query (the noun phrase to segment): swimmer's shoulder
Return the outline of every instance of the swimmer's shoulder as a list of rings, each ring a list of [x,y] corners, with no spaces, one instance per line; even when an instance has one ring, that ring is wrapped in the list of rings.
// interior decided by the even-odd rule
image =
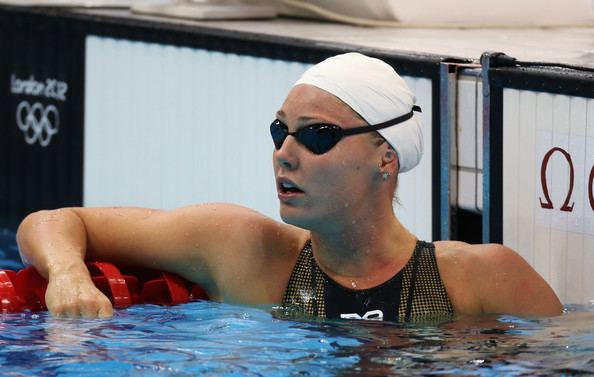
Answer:
[[[441,277],[456,313],[468,315],[477,315],[484,312],[483,304],[485,292],[485,280],[489,281],[494,266],[489,264],[491,259],[496,259],[497,245],[475,245],[459,241],[435,241],[436,257]]]
[[[466,265],[475,263],[477,258],[480,258],[480,255],[477,255],[477,249],[474,245],[460,241],[434,241],[436,259],[441,270],[442,269],[459,268],[464,269],[468,266]]]
[[[460,241],[435,241],[436,257],[439,263],[446,265],[459,265],[461,264],[465,267],[470,264],[475,265],[475,269],[487,267],[491,266],[496,267],[510,263],[514,263],[524,259],[513,250],[501,244],[472,244]]]
[[[285,250],[289,248],[293,253],[300,250],[309,238],[309,231],[281,222],[252,209],[238,205],[226,203],[210,203],[188,206],[178,211],[186,213],[183,223],[198,225],[197,230],[207,236],[213,236],[215,241],[239,242],[244,250],[255,249],[261,251],[269,249]]]
[[[477,258],[476,254],[470,244],[458,241],[435,241],[435,254],[440,275],[454,309],[455,313],[461,314],[476,315],[481,313],[482,309],[479,295],[473,290],[475,275],[472,270],[476,268]]]
[[[279,304],[297,257],[309,238],[309,232],[278,221],[251,209],[236,205],[215,203],[186,209],[202,223],[206,215],[208,216],[209,229],[204,233],[208,243],[205,261],[211,276],[212,297],[218,300],[250,305],[275,303]]]
[[[456,312],[463,314],[499,313],[514,314],[541,315],[558,314],[560,310],[560,304],[555,294],[544,280],[518,253],[510,248],[500,244],[472,244],[456,241],[440,241],[434,243],[436,247],[436,257],[442,279]]]

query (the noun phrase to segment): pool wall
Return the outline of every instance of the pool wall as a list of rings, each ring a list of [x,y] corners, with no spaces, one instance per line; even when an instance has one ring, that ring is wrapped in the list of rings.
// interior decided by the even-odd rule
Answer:
[[[490,166],[490,178],[485,181],[485,192],[489,193],[489,224],[484,235],[486,241],[501,242],[515,249],[548,281],[564,303],[587,303],[594,298],[594,277],[591,272],[594,266],[594,71],[571,67],[558,67],[540,66],[526,62],[519,67],[493,66],[487,61],[488,75],[484,80],[489,100],[484,104],[492,110],[485,124],[490,136],[484,140],[486,165]],[[503,111],[492,111],[499,108]]]
[[[442,102],[442,144],[451,146],[449,151],[442,150],[442,166],[442,180],[450,189],[442,190],[446,211],[442,210],[442,234],[449,232],[454,239],[464,224],[455,220],[446,225],[447,214],[461,209],[482,214],[482,242],[502,243],[516,250],[548,281],[564,303],[587,303],[594,298],[594,278],[590,272],[594,265],[594,74],[593,69],[519,61],[510,63],[509,56],[486,53],[481,59],[479,68],[468,64],[442,63],[442,87],[453,89]]]
[[[0,56],[0,74],[2,85],[0,92],[0,199],[1,226],[14,228],[23,214],[41,208],[78,205],[82,203],[83,176],[84,88],[84,39],[79,33],[71,33],[70,29],[59,24],[52,25],[51,21],[39,22],[0,11],[0,33],[2,40]]]
[[[594,204],[592,184],[594,177],[594,76],[590,68],[536,65],[496,58],[499,54],[466,57],[314,41],[305,36],[288,37],[255,31],[241,32],[197,24],[135,16],[125,12],[50,10],[0,6],[0,30],[7,40],[0,63],[0,80],[5,83],[0,90],[0,175],[7,178],[0,181],[0,227],[12,229],[25,214],[36,209],[69,206],[136,205],[167,209],[199,202],[223,201],[246,205],[278,219],[272,170],[268,126],[291,84],[311,64],[340,52],[355,50],[385,59],[406,78],[423,110],[426,155],[420,167],[400,177],[399,199],[394,208],[404,224],[421,238],[501,242],[519,251],[551,284],[564,303],[584,303],[594,298],[594,280],[588,273],[594,266]],[[571,187],[572,192],[569,211],[562,205]],[[551,202],[553,208],[543,207],[542,202]]]

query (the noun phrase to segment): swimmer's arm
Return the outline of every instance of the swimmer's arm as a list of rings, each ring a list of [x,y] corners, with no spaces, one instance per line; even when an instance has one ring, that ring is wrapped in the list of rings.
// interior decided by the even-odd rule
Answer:
[[[557,296],[547,283],[521,256],[511,249],[501,245],[489,244],[491,245],[478,245],[473,247],[478,248],[477,252],[480,257],[476,258],[476,294],[480,299],[483,313],[498,314],[507,314],[527,316],[553,316],[562,314],[562,306]]]
[[[35,267],[41,275],[48,279],[48,288],[46,292],[46,303],[50,311],[56,315],[95,317],[111,317],[113,309],[107,297],[95,288],[84,262],[87,240],[84,222],[75,212],[69,209],[49,211],[40,211],[27,216],[20,225],[17,232],[17,243],[23,260]]]
[[[17,232],[17,242],[23,258],[35,267],[46,278],[60,274],[77,273],[84,268],[85,259],[137,265],[146,267],[175,258],[179,253],[181,240],[177,233],[185,226],[180,223],[187,220],[175,211],[161,211],[139,208],[68,208],[35,212],[24,219]]]
[[[94,316],[111,316],[111,305],[105,305],[105,300],[96,298],[100,293],[95,291],[83,260],[98,260],[166,270],[175,273],[212,288],[212,275],[225,276],[217,269],[230,263],[219,263],[237,249],[247,250],[246,241],[256,224],[263,216],[237,206],[223,205],[204,205],[187,207],[172,211],[160,211],[136,208],[73,208],[54,211],[43,211],[32,214],[25,219],[19,228],[17,238],[21,254],[50,281],[48,306],[54,314]],[[238,266],[248,266],[251,259],[248,251],[235,256]],[[69,289],[74,292],[69,295],[63,294]],[[217,296],[216,289],[208,293]],[[57,303],[51,308],[53,299]]]

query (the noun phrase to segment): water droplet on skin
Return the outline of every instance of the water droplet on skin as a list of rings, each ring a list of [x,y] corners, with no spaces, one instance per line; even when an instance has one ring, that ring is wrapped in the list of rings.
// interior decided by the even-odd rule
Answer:
[[[58,213],[52,212],[48,214],[35,225],[41,225],[48,222],[53,222],[57,221],[57,214]]]

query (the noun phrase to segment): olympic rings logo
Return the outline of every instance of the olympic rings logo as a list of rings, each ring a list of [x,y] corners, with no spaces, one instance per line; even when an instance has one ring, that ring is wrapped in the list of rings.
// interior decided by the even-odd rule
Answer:
[[[59,113],[57,109],[54,105],[45,106],[37,102],[31,105],[26,101],[21,101],[17,107],[16,114],[16,121],[19,128],[24,133],[25,141],[31,145],[37,142],[43,147],[47,147],[50,143],[53,136],[59,132]]]

